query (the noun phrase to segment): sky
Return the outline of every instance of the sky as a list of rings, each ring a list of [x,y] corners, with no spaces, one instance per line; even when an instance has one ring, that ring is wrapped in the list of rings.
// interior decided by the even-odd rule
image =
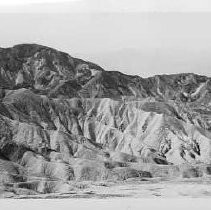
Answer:
[[[211,5],[210,0],[111,0],[24,0],[0,0],[0,47],[10,47],[16,44],[25,43],[36,43],[52,47],[78,57],[95,62],[108,70],[117,70],[129,74],[136,74],[145,77],[157,74],[166,74],[184,72],[192,72],[211,76],[210,70],[211,66]]]
[[[43,5],[47,5],[48,9],[44,12],[58,12],[58,8],[63,11],[70,12],[129,12],[148,12],[152,11],[163,12],[182,12],[180,11],[187,12],[198,12],[211,11],[211,7],[210,0],[0,0],[0,6],[4,7],[4,11],[8,12],[7,11],[15,9],[17,12],[17,5],[19,10],[23,10],[25,5],[30,12],[37,12],[42,9]],[[30,4],[34,6],[30,8]]]

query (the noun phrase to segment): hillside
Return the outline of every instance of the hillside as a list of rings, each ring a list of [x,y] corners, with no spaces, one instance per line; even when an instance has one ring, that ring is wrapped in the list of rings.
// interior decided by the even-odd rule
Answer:
[[[34,44],[23,44],[8,48],[0,48],[0,186],[15,190],[16,194],[29,194],[59,192],[69,192],[73,187],[71,183],[77,181],[92,181],[113,180],[120,181],[136,177],[142,178],[165,177],[173,179],[180,177],[184,178],[199,177],[211,175],[211,87],[211,78],[194,74],[159,75],[148,78],[126,75],[119,72],[105,70],[93,63],[76,58],[51,48]]]

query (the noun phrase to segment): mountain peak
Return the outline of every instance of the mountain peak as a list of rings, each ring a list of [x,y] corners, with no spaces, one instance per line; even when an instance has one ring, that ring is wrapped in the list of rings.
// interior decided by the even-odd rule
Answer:
[[[126,75],[120,72],[114,71],[106,71],[96,64],[77,58],[72,57],[66,53],[58,51],[55,49],[37,44],[20,44],[10,48],[2,49],[0,53],[1,82],[0,87],[8,89],[14,89],[26,87],[30,87],[35,91],[45,95],[52,96],[52,91],[54,98],[56,94],[62,94],[63,97],[75,96],[80,97],[99,97],[120,98],[123,96],[145,98],[151,96],[160,98],[173,96],[184,86],[185,82],[191,86],[191,91],[193,92],[202,84],[210,79],[206,77],[191,73],[187,73],[167,75],[158,75],[144,79],[138,76],[134,76]],[[102,70],[104,74],[99,74]]]

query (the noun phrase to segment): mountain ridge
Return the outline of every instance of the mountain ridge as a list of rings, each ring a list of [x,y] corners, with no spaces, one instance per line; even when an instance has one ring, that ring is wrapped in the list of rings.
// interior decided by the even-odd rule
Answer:
[[[156,75],[152,77],[145,78],[135,75],[127,75],[117,71],[106,71],[97,65],[77,58],[72,57],[69,55],[60,51],[55,50],[51,48],[35,44],[23,44],[19,45],[16,45],[12,48],[6,48],[2,50],[1,55],[3,58],[1,62],[1,68],[2,74],[6,73],[3,71],[10,72],[18,71],[18,75],[15,75],[15,79],[10,75],[6,75],[5,81],[0,82],[2,87],[5,82],[5,86],[15,87],[14,83],[16,83],[17,88],[21,86],[28,85],[37,90],[41,90],[53,87],[54,89],[61,80],[64,82],[73,79],[76,86],[76,90],[80,89],[86,92],[86,88],[83,90],[83,86],[88,82],[86,86],[90,87],[90,83],[99,84],[102,79],[104,83],[107,83],[115,78],[115,81],[109,84],[104,85],[110,88],[113,84],[113,92],[102,94],[99,89],[98,91],[97,97],[111,97],[118,90],[116,94],[117,96],[126,95],[135,96],[134,92],[139,92],[139,88],[146,89],[152,88],[147,86],[148,84],[153,83],[155,84],[156,80],[163,79],[168,80],[168,78],[175,78],[175,80],[179,80],[183,76],[192,77],[199,79],[209,80],[211,78],[191,73],[176,74],[168,75]],[[5,65],[4,61],[11,59],[10,63]],[[8,84],[8,77],[12,80],[10,85]],[[142,82],[144,86],[139,87]],[[129,88],[125,87],[131,85],[132,87]],[[87,94],[90,98],[91,93]],[[100,86],[99,88],[103,89],[104,87]],[[140,96],[144,94],[139,93]],[[39,73],[41,75],[35,75]],[[47,82],[47,85],[43,84]],[[132,92],[131,89],[135,89]]]
[[[78,181],[125,180],[129,178],[143,177],[147,178],[158,177],[172,178],[179,177],[186,178],[207,176],[211,175],[211,82],[209,77],[189,73],[169,75],[158,75],[145,79],[138,76],[126,75],[120,72],[104,70],[99,66],[91,62],[72,57],[65,53],[43,46],[26,44],[0,50],[0,173],[0,183],[14,187],[11,183],[25,183],[31,191],[26,193],[69,192],[69,181]],[[52,184],[53,180],[57,180],[56,184]]]

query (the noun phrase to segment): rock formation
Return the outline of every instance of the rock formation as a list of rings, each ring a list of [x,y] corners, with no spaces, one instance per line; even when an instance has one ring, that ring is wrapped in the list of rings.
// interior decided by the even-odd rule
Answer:
[[[113,71],[106,71],[96,64],[79,59],[51,48],[34,44],[23,44],[8,48],[0,48],[0,182],[5,186],[16,186],[16,191],[22,189],[21,193],[26,194],[70,191],[69,181],[90,180],[94,181],[107,180],[123,180],[135,177],[182,177],[186,178],[193,177],[198,177],[211,174],[211,89],[211,78],[194,74],[160,75],[148,78],[142,78],[138,76],[131,76]]]

